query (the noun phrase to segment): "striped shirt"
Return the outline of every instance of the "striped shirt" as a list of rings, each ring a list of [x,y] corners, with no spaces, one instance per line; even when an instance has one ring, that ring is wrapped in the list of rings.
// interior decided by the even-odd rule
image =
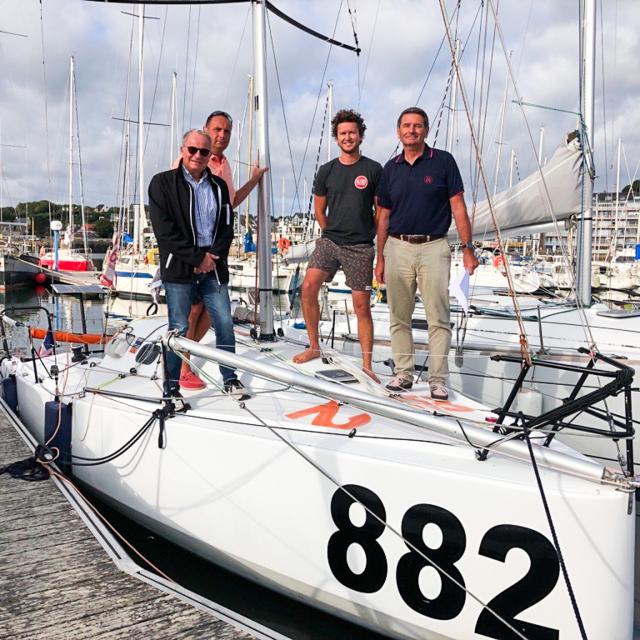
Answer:
[[[208,163],[208,167],[214,175],[223,179],[228,186],[230,202],[233,207],[236,191],[233,180],[233,176],[229,162],[224,153],[219,156],[211,153]],[[171,166],[172,170],[176,168],[180,165],[181,156],[179,155],[174,161]]]
[[[218,206],[217,201],[214,195],[212,186],[205,171],[198,182],[183,166],[182,168],[183,174],[188,183],[193,187],[195,195],[195,215],[197,239],[197,247],[210,247],[213,242],[213,232],[218,214]]]

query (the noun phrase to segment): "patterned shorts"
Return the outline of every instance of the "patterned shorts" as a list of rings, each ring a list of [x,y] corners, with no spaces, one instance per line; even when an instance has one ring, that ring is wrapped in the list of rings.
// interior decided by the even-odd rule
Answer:
[[[308,268],[315,268],[329,273],[325,281],[330,281],[341,266],[346,278],[346,284],[354,291],[371,291],[373,275],[373,262],[375,254],[375,247],[367,244],[349,245],[338,245],[324,237],[317,240],[314,250],[308,264]]]

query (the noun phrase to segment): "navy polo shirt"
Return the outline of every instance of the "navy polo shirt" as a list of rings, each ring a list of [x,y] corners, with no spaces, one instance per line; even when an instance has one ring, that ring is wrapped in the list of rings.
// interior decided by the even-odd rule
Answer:
[[[455,160],[451,154],[445,151],[425,146],[425,152],[416,159],[413,166],[406,161],[403,153],[387,162],[377,192],[378,200],[381,207],[391,210],[388,230],[390,234],[433,235],[447,233],[451,223],[452,212],[449,199],[464,191],[462,179]]]

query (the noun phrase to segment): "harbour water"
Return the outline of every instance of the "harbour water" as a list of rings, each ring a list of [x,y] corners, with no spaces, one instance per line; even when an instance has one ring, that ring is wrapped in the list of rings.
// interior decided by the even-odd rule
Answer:
[[[304,604],[276,594],[210,563],[174,545],[120,514],[94,497],[89,497],[119,532],[146,558],[177,582],[195,592],[277,631],[289,637],[302,640],[350,639],[357,640],[384,640],[382,636],[318,611]],[[71,297],[55,299],[46,288],[36,290],[25,290],[8,293],[0,297],[0,309],[6,309],[5,313],[25,325],[9,330],[7,337],[10,349],[17,349],[26,355],[30,352],[31,346],[27,326],[46,326],[45,309],[54,313],[57,328],[79,332],[83,330],[78,299]],[[86,332],[103,333],[106,321],[113,325],[129,316],[144,313],[150,303],[121,300],[105,302],[98,297],[85,301]],[[635,603],[636,616],[633,639],[640,640],[640,612],[638,588],[636,588]],[[640,582],[639,562],[640,548],[636,534],[636,584]],[[607,603],[602,603],[603,615],[606,615]]]

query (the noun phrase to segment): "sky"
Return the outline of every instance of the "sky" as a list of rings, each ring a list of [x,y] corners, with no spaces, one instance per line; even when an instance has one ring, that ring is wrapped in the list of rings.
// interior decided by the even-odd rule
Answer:
[[[274,215],[307,209],[316,163],[337,155],[337,147],[320,136],[327,103],[327,83],[333,84],[332,111],[350,107],[363,113],[367,127],[362,152],[384,164],[393,154],[397,143],[395,127],[398,113],[407,106],[421,105],[432,118],[428,143],[445,149],[448,142],[460,166],[469,200],[473,195],[478,163],[470,145],[468,117],[459,90],[452,110],[447,87],[452,58],[439,0],[271,0],[278,9],[317,31],[353,45],[355,31],[361,51],[360,56],[307,35],[271,13],[268,19],[268,78],[272,208]],[[135,153],[137,125],[126,126],[122,119],[138,118],[138,46],[137,5],[63,0],[0,0],[0,205],[43,199],[68,201],[69,163],[69,57],[75,60],[74,155],[72,170],[73,201],[90,205],[138,202]],[[579,105],[579,4],[577,0],[489,0],[460,0],[442,0],[452,33],[460,38],[462,81],[491,187],[503,188],[534,171],[542,137],[542,161],[550,157],[567,132],[576,128]],[[171,164],[171,88],[173,72],[177,73],[175,147],[183,130],[201,126],[210,110],[221,109],[234,115],[234,133],[227,155],[244,183],[249,158],[248,89],[253,66],[250,2],[219,5],[146,7],[144,41],[144,120],[157,124],[145,126],[144,182]],[[634,0],[597,0],[597,21],[594,152],[597,175],[596,190],[616,189],[620,137],[620,186],[638,178],[640,154],[640,73],[640,13]],[[125,140],[129,140],[130,178],[125,178]],[[533,105],[521,107],[513,102],[516,96]],[[506,79],[508,58],[515,82]],[[510,151],[515,150],[515,161],[510,172]]]

